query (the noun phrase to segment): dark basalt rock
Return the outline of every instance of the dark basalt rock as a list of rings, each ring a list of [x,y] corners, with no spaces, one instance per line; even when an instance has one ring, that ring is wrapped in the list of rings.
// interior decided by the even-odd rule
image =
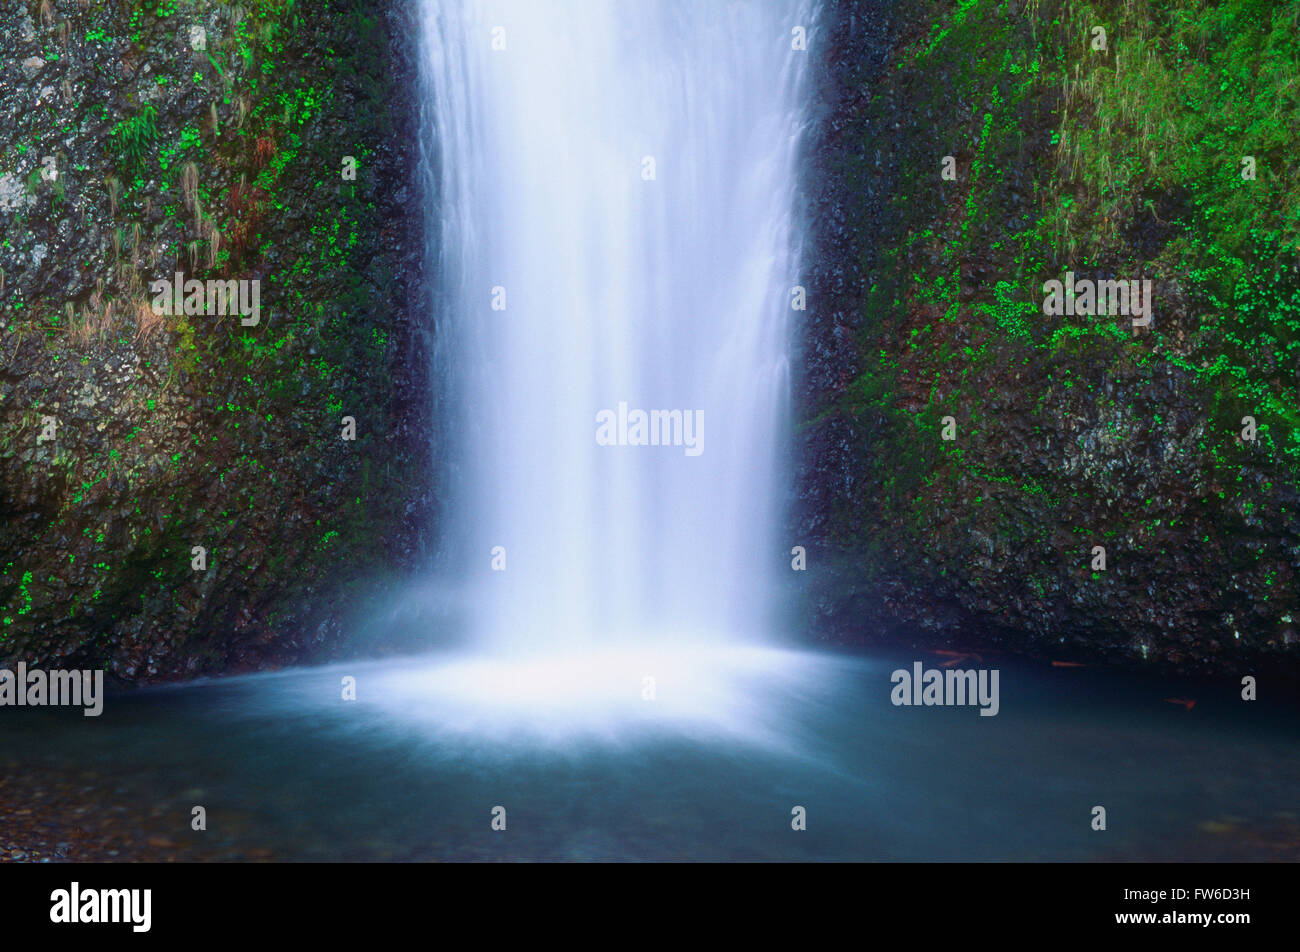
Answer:
[[[1076,267],[1061,246],[1046,275],[1026,274],[1009,238],[1037,222],[1047,200],[1090,201],[1087,188],[1058,177],[1053,152],[1061,124],[1058,76],[1015,105],[1011,127],[993,122],[1008,80],[970,70],[989,49],[1021,65],[1036,46],[1048,67],[1073,39],[1052,33],[1063,17],[1053,3],[1039,4],[1036,33],[1023,15],[921,0],[903,3],[846,0],[826,5],[818,34],[823,73],[804,190],[814,237],[804,265],[810,310],[800,317],[794,500],[788,528],[790,542],[809,549],[809,571],[796,582],[816,639],[848,644],[897,639],[923,647],[993,645],[1051,658],[1236,674],[1296,669],[1300,536],[1295,469],[1280,454],[1232,436],[1242,415],[1260,412],[1245,399],[1231,405],[1196,369],[1213,361],[1225,342],[1202,331],[1199,300],[1182,273],[1159,273],[1163,251],[1198,227],[1187,188],[1137,192],[1112,244],[1081,225],[1080,246],[1108,247],[1109,258]],[[997,323],[1020,302],[1042,302],[1038,282],[1071,269],[1087,277],[1146,276],[1156,281],[1158,337],[1094,336],[1084,345],[1039,314],[1019,329]],[[1248,352],[1249,373],[1286,381],[1281,353]],[[946,304],[917,296],[956,264],[959,282]],[[942,41],[957,53],[917,69],[912,55]],[[1283,300],[1295,283],[1271,259],[1261,263]],[[975,161],[999,186],[972,198],[970,180]],[[954,154],[963,180],[940,182],[939,159]],[[959,423],[958,442],[941,444],[938,422],[949,414]],[[1091,546],[1107,547],[1107,571],[1090,572]],[[972,22],[978,14],[1000,16],[997,39]],[[1277,208],[1264,208],[1260,224],[1278,220]],[[950,247],[973,248],[947,264]]]
[[[75,4],[13,4],[0,14],[0,108],[13,119],[0,173],[0,435],[0,664],[103,665],[120,680],[143,681],[254,668],[325,656],[337,650],[364,592],[425,562],[430,494],[422,222],[416,198],[412,29],[405,3],[366,13],[350,2],[313,2],[258,21],[231,4],[202,1],[173,10],[150,3]],[[261,281],[261,323],[244,329],[236,318],[196,315],[144,329],[139,312],[151,282],[180,270],[190,277]],[[185,164],[195,168],[202,224],[184,193]],[[121,145],[131,123],[140,124],[138,162]],[[57,419],[57,440],[36,442],[44,415]],[[357,419],[357,442],[339,439],[344,414]],[[360,160],[355,182],[340,176],[344,154]],[[206,571],[190,569],[195,544],[208,550]],[[190,27],[206,30],[206,50],[192,49]],[[46,156],[56,160],[57,180],[40,177]],[[215,227],[220,261],[209,260]]]

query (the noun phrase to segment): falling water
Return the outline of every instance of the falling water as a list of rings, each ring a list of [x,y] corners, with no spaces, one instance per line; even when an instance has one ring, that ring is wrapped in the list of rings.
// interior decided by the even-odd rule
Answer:
[[[440,456],[449,464],[443,558],[468,573],[474,643],[511,649],[572,650],[683,640],[753,639],[765,629],[771,574],[780,561],[774,530],[788,386],[787,323],[799,271],[795,185],[807,54],[795,40],[811,28],[812,4],[798,0],[617,2],[613,0],[425,0],[423,68],[430,237],[435,284],[435,376],[443,399]],[[621,414],[635,427],[637,411],[667,410],[664,445],[601,445],[597,420],[613,419],[606,433],[618,440]]]

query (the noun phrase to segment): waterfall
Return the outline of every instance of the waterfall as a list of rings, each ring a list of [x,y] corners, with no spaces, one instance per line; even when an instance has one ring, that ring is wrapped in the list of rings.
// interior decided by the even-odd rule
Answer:
[[[788,333],[798,269],[797,165],[808,52],[793,48],[815,13],[807,0],[422,0],[422,80],[434,339],[434,374],[440,399],[437,455],[446,466],[442,553],[445,572],[459,569],[472,606],[470,639],[483,647],[553,651],[670,641],[756,641],[770,626],[772,574],[787,565],[789,544],[776,538],[789,390]]]

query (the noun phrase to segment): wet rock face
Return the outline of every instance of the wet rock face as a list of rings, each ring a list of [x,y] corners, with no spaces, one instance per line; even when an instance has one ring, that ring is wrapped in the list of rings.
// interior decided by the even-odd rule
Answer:
[[[1069,16],[1045,2],[1035,24],[994,4],[844,2],[828,4],[819,34],[823,80],[805,190],[815,243],[805,258],[810,310],[797,318],[802,374],[797,393],[796,494],[788,532],[810,552],[802,587],[814,637],[843,644],[899,637],[924,645],[994,643],[1047,657],[1170,667],[1184,671],[1250,673],[1252,665],[1296,666],[1300,537],[1293,401],[1299,348],[1236,345],[1281,335],[1300,298],[1293,255],[1262,253],[1244,273],[1252,284],[1215,327],[1210,317],[1230,294],[1213,283],[1220,248],[1236,239],[1196,209],[1214,204],[1202,179],[1142,184],[1100,213],[1085,148],[1072,168],[1058,158],[1057,145],[1070,137],[1060,92],[1078,54]],[[1088,280],[1149,277],[1157,303],[1154,329],[1134,329],[1126,316],[1048,317],[1041,284],[1071,271]],[[1276,201],[1262,195],[1250,221],[1263,233],[1286,234]],[[1244,418],[1268,416],[1275,439],[1243,437]],[[1079,210],[1056,235],[1041,226],[1062,206]],[[1087,127],[1091,107],[1076,93],[1072,121]],[[955,156],[956,180],[940,178],[943,156]],[[1212,372],[1226,360],[1239,360],[1229,375]]]
[[[412,26],[404,3],[358,13],[353,4],[107,3],[53,2],[10,4],[1,14],[0,103],[10,120],[0,179],[0,663],[103,665],[124,680],[149,680],[268,665],[330,654],[362,590],[423,562],[429,493],[421,225],[415,184]],[[259,320],[232,313],[154,313],[155,283],[181,272],[186,280],[259,282]],[[345,416],[355,418],[356,440],[341,439]]]

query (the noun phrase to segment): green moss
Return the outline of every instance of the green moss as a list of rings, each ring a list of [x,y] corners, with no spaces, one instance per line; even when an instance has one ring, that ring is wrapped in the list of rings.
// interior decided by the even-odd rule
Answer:
[[[158,134],[156,125],[157,113],[153,106],[146,106],[134,116],[119,121],[112,129],[110,135],[112,145],[122,166],[131,170],[140,169],[157,139]]]
[[[1064,578],[1053,525],[1027,525],[1026,514],[1093,523],[1087,531],[1149,547],[1176,538],[1195,544],[1207,523],[1229,537],[1293,523],[1280,502],[1300,478],[1300,168],[1292,142],[1300,120],[1300,7],[1245,1],[1042,3],[1020,10],[995,0],[905,0],[900,17],[927,25],[903,44],[887,74],[855,77],[857,86],[875,90],[858,123],[864,140],[834,161],[839,188],[850,203],[881,175],[893,186],[893,200],[872,237],[857,337],[859,375],[833,389],[802,425],[807,430],[846,420],[854,448],[855,482],[830,502],[836,541],[892,560],[899,546],[926,553],[933,581],[941,564],[963,565],[971,530],[1042,550],[1047,562],[1029,587],[1040,598]],[[1154,329],[1135,335],[1123,317],[1045,317],[1041,283],[1069,270],[1097,276],[1150,277],[1158,283]],[[1108,500],[1123,494],[1101,467],[1066,475],[1060,463],[1065,446],[1094,467],[1122,444],[1159,447],[1166,457],[1152,519],[1114,512]],[[1171,412],[1143,394],[1151,381],[1177,388]],[[1260,424],[1255,444],[1239,441],[1240,419],[1249,414]],[[1093,25],[1107,26],[1109,51],[1093,51],[1087,43]],[[957,443],[939,440],[939,419],[951,415],[959,422]],[[882,172],[874,140],[881,130],[894,130]],[[1255,155],[1259,177],[1252,183],[1239,175],[1241,155]],[[957,156],[958,182],[940,180],[940,159]],[[1186,406],[1199,407],[1202,422],[1188,425]]]

